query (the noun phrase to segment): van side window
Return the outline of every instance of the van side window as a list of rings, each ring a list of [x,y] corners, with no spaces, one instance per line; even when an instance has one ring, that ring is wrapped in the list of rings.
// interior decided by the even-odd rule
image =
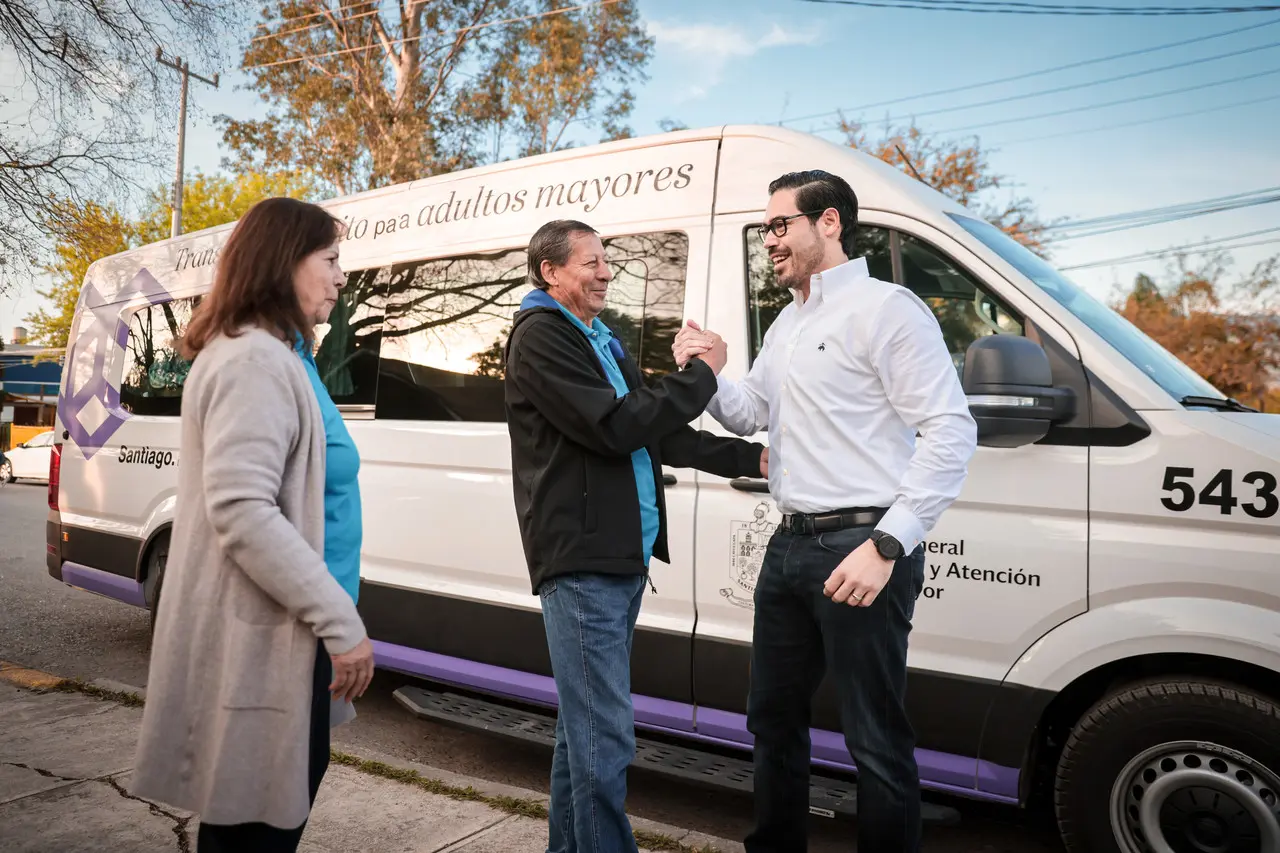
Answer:
[[[682,323],[689,248],[689,237],[682,232],[660,232],[650,234],[612,238],[604,241],[607,257],[614,276],[610,284],[608,301],[600,319],[619,339],[639,368],[646,383],[651,384],[664,375],[677,370],[671,344]]]
[[[969,275],[926,243],[901,231],[898,235],[903,277],[901,283],[919,296],[934,312],[957,370],[962,373],[964,356],[969,345],[978,338],[991,334],[1010,334],[1020,336],[1024,334],[1022,321],[1011,313]]]
[[[744,231],[748,285],[749,359],[752,363],[762,347],[765,333],[786,305],[793,301],[793,294],[789,289],[777,283],[768,253],[756,230],[757,225],[750,225]],[[885,281],[893,281],[893,270],[890,231],[881,227],[859,225],[855,237],[856,256],[866,258],[870,276]]]
[[[505,422],[503,354],[516,310],[532,286],[527,281],[527,252],[523,248],[401,264],[384,271],[386,282],[386,317],[382,335],[376,409],[377,419]],[[613,274],[606,308],[600,319],[617,335],[649,381],[675,369],[670,345],[682,319],[689,242],[686,234],[676,232],[612,237],[603,241]]]
[[[189,323],[193,309],[198,306],[201,296],[159,303],[138,309],[130,318],[120,390],[121,407],[135,415],[176,417],[180,415],[182,388],[190,368],[190,362],[178,354],[177,343]]]
[[[330,396],[339,407],[348,410],[372,407],[375,403],[379,371],[378,364],[387,296],[387,278],[382,270],[375,268],[350,272],[327,324],[317,327],[314,357],[321,378]]]
[[[386,270],[386,317],[382,338],[376,409],[378,419],[469,421],[504,421],[501,354],[511,326],[511,318],[528,289],[525,250],[514,250],[398,264]]]

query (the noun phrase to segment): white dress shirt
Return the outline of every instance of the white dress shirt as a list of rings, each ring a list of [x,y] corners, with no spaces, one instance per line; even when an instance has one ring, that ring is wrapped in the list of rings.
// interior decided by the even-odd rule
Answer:
[[[851,507],[888,507],[877,528],[895,537],[909,554],[925,537],[961,491],[976,444],[976,425],[937,320],[926,304],[907,288],[870,277],[865,259],[859,258],[813,276],[808,301],[798,291],[766,333],[761,351],[743,382],[720,377],[718,391],[706,411],[731,432],[746,436],[768,427],[770,492],[781,512],[820,512]]]

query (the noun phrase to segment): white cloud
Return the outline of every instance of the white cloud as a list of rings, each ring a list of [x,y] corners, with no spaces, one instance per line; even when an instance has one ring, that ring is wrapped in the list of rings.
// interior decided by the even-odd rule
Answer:
[[[758,43],[759,48],[764,48],[786,46],[811,45],[818,41],[818,34],[817,30],[795,31],[789,31],[775,23],[770,30]]]
[[[670,50],[690,65],[690,78],[700,81],[678,96],[677,101],[687,101],[706,96],[711,87],[719,83],[727,66],[731,61],[749,58],[766,49],[817,43],[819,36],[818,30],[795,31],[787,29],[775,23],[762,35],[751,35],[741,26],[716,24],[669,24],[657,21],[648,21],[647,28],[660,50]]]

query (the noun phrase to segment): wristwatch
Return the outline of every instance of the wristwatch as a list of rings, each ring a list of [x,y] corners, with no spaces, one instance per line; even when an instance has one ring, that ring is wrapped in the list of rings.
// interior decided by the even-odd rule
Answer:
[[[903,554],[904,550],[902,545],[895,537],[881,530],[874,530],[871,535],[871,539],[875,544],[878,552],[885,560],[898,560]]]

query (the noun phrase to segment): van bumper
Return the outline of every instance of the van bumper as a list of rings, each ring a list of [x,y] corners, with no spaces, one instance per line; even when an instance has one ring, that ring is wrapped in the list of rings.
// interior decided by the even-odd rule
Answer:
[[[62,581],[62,565],[61,546],[62,526],[60,520],[60,513],[55,510],[50,510],[47,515],[46,526],[46,561],[47,569],[51,577],[58,581]]]

